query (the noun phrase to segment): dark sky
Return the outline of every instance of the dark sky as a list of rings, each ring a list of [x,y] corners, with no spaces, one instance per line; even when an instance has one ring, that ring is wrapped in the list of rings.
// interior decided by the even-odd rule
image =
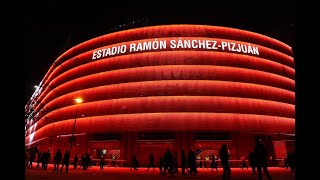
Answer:
[[[46,1],[41,1],[27,0],[25,4],[25,34],[24,53],[25,62],[24,66],[25,90],[25,103],[30,98],[34,90],[34,85],[38,85],[56,58],[69,48],[80,43],[98,36],[112,32],[122,30],[113,28],[121,24],[129,24],[140,19],[141,23],[128,25],[127,28],[166,24],[200,24],[233,27],[260,33],[277,39],[293,46],[295,40],[296,14],[294,2],[285,0],[280,1],[246,1],[246,4],[242,1],[200,1],[196,0],[192,1],[151,1],[153,0],[145,1],[97,1],[93,0],[85,1],[50,0]]]

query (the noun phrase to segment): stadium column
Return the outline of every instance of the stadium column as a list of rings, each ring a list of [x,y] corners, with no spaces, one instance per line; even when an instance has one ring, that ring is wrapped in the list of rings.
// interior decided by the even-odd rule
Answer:
[[[246,156],[247,159],[248,154],[253,150],[255,143],[255,141],[254,136],[244,132],[238,132],[232,134],[232,159],[239,159],[243,156]]]
[[[194,137],[194,133],[190,132],[177,132],[175,136],[175,141],[174,150],[177,151],[179,157],[180,159],[180,157],[181,152],[182,148],[187,156],[190,150],[190,149],[194,149],[195,142]],[[179,167],[180,165],[180,160],[179,162]]]
[[[89,144],[89,142],[91,138],[91,134],[85,134],[85,136],[83,138],[83,147],[82,145],[79,151],[80,152],[84,152],[79,155],[81,155],[85,152],[88,152]]]
[[[124,166],[130,166],[131,160],[131,158],[133,154],[134,153],[138,153],[136,152],[135,152],[137,147],[137,137],[138,137],[136,132],[132,132],[126,131],[121,134],[120,147],[120,159],[125,160],[127,161],[124,164]]]

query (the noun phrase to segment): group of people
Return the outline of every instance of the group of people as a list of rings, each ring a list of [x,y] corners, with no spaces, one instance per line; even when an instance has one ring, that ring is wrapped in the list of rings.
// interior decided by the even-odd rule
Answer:
[[[158,167],[159,167],[161,175],[165,175],[167,173],[171,175],[171,176],[175,176],[173,175],[178,172],[178,163],[179,159],[178,154],[177,152],[172,152],[168,149],[167,149],[163,156],[160,156],[159,161]],[[192,150],[191,149],[187,157],[184,150],[182,150],[180,155],[180,159],[182,171],[181,174],[184,175],[188,173],[190,175],[197,175],[196,160],[196,156],[194,151]],[[136,154],[133,154],[131,161],[131,166],[130,170],[135,169],[133,170],[138,170],[139,164],[139,162],[136,156]],[[153,153],[149,153],[149,163],[147,171],[152,167],[154,171],[155,167],[154,161],[154,157]]]
[[[268,154],[266,148],[263,144],[261,138],[256,144],[252,152],[249,153],[248,158],[249,164],[252,169],[252,174],[255,175],[257,170],[259,180],[262,180],[262,170],[267,178],[271,180],[272,178],[268,171],[267,166],[267,159]],[[177,152],[172,153],[168,148],[162,157],[160,156],[158,167],[159,167],[161,176],[168,173],[172,176],[178,172],[178,162],[179,160]],[[40,152],[37,147],[26,150],[25,158],[26,156],[26,168],[32,169],[32,163],[35,159],[37,154],[38,157],[36,169],[40,167],[39,163],[43,163],[41,169],[46,170],[48,162],[51,158],[51,153],[49,149],[47,152]],[[196,155],[194,151],[192,150],[189,151],[188,155],[186,155],[184,150],[182,150],[180,155],[181,173],[183,175],[189,174],[190,175],[197,175]],[[229,161],[230,155],[226,144],[223,144],[219,152],[219,156],[223,170],[223,180],[230,179],[231,173],[230,163]],[[64,165],[66,168],[66,172],[68,172],[69,163],[70,155],[67,149],[63,156],[59,148],[54,156],[53,160],[54,164],[54,172],[58,172],[60,163],[62,163],[62,168],[61,166],[60,172],[62,172]],[[80,169],[81,167],[85,170],[90,166],[92,161],[92,156],[88,153],[82,155],[80,160],[78,153],[75,156],[73,162],[74,169],[77,169],[79,160],[81,161]],[[287,157],[285,161],[286,168],[290,167],[291,171],[294,172],[295,156],[294,152],[292,153],[287,153]],[[133,154],[131,161],[131,166],[130,170],[138,170],[139,164],[136,154]],[[153,152],[149,154],[149,163],[147,171],[151,168],[155,169],[154,158]],[[211,155],[211,172],[215,167],[218,171],[217,166],[216,157],[213,155]],[[105,157],[103,154],[100,158],[100,169],[104,170],[103,169]],[[243,169],[244,167],[248,168],[248,166],[245,162],[245,157],[242,157],[241,168]]]
[[[249,164],[252,169],[253,175],[257,174],[256,173],[256,168],[258,172],[258,176],[259,180],[262,180],[262,169],[268,180],[272,180],[272,178],[268,171],[267,166],[268,166],[267,161],[267,156],[268,154],[266,149],[262,142],[262,138],[261,140],[257,141],[253,151],[252,153],[251,151],[248,157],[249,161]],[[219,152],[220,160],[221,160],[221,164],[223,168],[223,180],[228,179],[230,179],[231,174],[231,170],[229,160],[230,155],[227,148],[226,144],[223,144]],[[241,168],[247,167],[248,169],[248,165],[245,162],[244,158],[242,156]]]
[[[62,161],[62,166],[60,170],[60,172],[62,172],[64,165],[66,168],[66,172],[68,172],[69,162],[70,158],[70,154],[69,154],[68,150],[66,150],[62,158],[62,154],[59,148],[55,154],[54,159],[54,170],[52,171],[57,172],[58,172],[60,163],[61,163],[61,159]]]
[[[257,141],[255,146],[253,150],[248,156],[249,164],[252,169],[252,174],[255,175],[257,169],[259,180],[262,180],[262,170],[266,176],[268,180],[271,180],[272,178],[267,168],[268,166],[267,159],[268,155],[267,150],[262,141],[262,139]],[[178,172],[178,157],[177,153],[172,153],[168,148],[162,157],[161,155],[160,157],[158,166],[160,170],[160,174],[164,175],[168,172],[172,176]],[[191,149],[187,157],[183,149],[180,154],[181,170],[182,170],[181,174],[184,175],[188,173],[190,175],[197,175],[196,158],[196,153]],[[223,180],[230,179],[231,173],[231,169],[229,159],[231,155],[230,154],[226,144],[223,144],[219,152],[220,159],[223,170]],[[139,161],[134,153],[131,160],[131,166],[130,170],[134,169],[138,171]],[[151,167],[155,168],[154,161],[154,157],[152,153],[150,153],[149,158],[148,172]],[[216,157],[213,155],[211,155],[211,172],[215,167],[218,171],[217,166]],[[241,168],[248,168],[248,166],[245,162],[245,157],[242,157]]]
[[[43,170],[47,170],[47,167],[49,162],[51,158],[51,153],[49,149],[48,148],[47,152],[43,151],[44,152],[39,151],[38,147],[31,147],[33,148],[26,149],[25,152],[25,165],[26,169],[33,169],[33,165],[32,164],[36,158],[37,155],[37,164],[35,168],[36,169],[40,169],[40,163],[41,165],[41,169]]]
[[[172,153],[168,148],[163,157],[163,164],[160,160],[159,163],[160,174],[164,175],[168,172],[172,176],[176,173],[178,172],[178,162],[179,160],[177,152]],[[196,160],[196,155],[194,151],[192,150],[189,151],[188,155],[186,155],[184,150],[181,150],[180,159],[182,170],[181,174],[184,175],[186,174],[186,170],[189,175],[197,175]],[[162,156],[159,158],[162,159]],[[163,167],[163,171],[162,169]]]
[[[256,174],[256,170],[257,168],[258,176],[259,180],[262,180],[262,169],[268,180],[271,180],[272,178],[267,168],[268,166],[268,155],[266,147],[263,144],[263,140],[261,139],[257,141],[252,153],[251,151],[248,156],[248,158],[249,164],[252,169],[252,175],[254,175]],[[243,165],[242,168],[245,167],[249,168],[248,167],[247,165]],[[243,161],[242,164],[244,163]]]
[[[72,166],[73,164],[73,169],[77,169],[79,165],[79,168],[80,169],[86,170],[89,166],[90,167],[92,163],[92,156],[87,152],[88,153],[84,153],[81,157],[81,160],[78,153],[76,153],[73,159]],[[70,163],[70,155],[68,151],[69,150],[66,150],[62,161],[62,166],[60,170],[61,173],[64,166],[66,166],[66,172],[68,172],[68,168]],[[62,155],[59,148],[54,157],[54,171],[58,171],[58,168],[62,158]],[[79,164],[79,160],[81,163]]]
[[[41,165],[41,169],[43,170],[47,170],[48,164],[51,159],[51,153],[49,148],[46,152],[41,152],[38,147],[31,147],[33,148],[26,149],[25,152],[25,165],[26,169],[33,169],[33,163],[37,158],[37,164],[35,168],[36,169],[40,169],[40,163]],[[58,172],[58,171],[62,172],[64,167],[65,167],[67,173],[69,171],[68,170],[70,162],[70,155],[68,150],[65,151],[64,155],[62,155],[62,153],[60,149],[59,148],[55,154],[54,154],[53,158],[54,172]],[[80,159],[81,161],[80,168],[83,168],[85,171],[90,165],[91,167],[92,157],[89,153],[86,153],[82,155],[81,160],[79,157],[78,153],[76,153],[75,158],[74,156],[73,163],[74,169],[77,169]],[[59,168],[60,164],[62,164],[62,166],[59,171]]]

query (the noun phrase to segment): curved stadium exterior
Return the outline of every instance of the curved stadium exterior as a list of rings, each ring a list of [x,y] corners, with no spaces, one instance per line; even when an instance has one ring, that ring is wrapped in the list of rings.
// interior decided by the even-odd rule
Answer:
[[[104,35],[84,42],[68,50],[55,60],[25,108],[30,114],[26,119],[26,147],[38,146],[41,151],[49,149],[54,154],[59,147],[63,152],[72,146],[71,157],[76,153],[82,154],[88,152],[96,159],[100,152],[115,156],[120,159],[129,161],[132,154],[137,154],[142,166],[148,164],[148,153],[153,152],[157,161],[167,148],[180,153],[181,149],[185,150],[194,149],[198,153],[216,154],[222,143],[227,143],[232,155],[230,159],[238,159],[252,151],[256,138],[263,138],[271,155],[278,158],[294,147],[295,119],[295,75],[293,54],[291,47],[275,39],[256,33],[232,28],[202,25],[162,25],[126,30]],[[74,98],[83,98],[83,103],[75,104]]]

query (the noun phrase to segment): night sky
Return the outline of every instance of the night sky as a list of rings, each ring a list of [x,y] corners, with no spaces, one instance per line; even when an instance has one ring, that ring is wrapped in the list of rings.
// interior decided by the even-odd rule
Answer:
[[[35,89],[34,86],[38,85],[56,58],[68,49],[80,43],[98,36],[130,28],[164,24],[199,24],[232,27],[251,31],[263,34],[282,41],[291,46],[294,46],[296,21],[295,16],[295,5],[293,1],[246,1],[247,3],[236,1],[189,1],[153,1],[114,1],[112,5],[110,0],[98,2],[91,0],[85,2],[79,1],[67,1],[57,0],[41,1],[27,0],[25,6],[25,30],[24,57],[25,61],[24,68],[25,103],[28,101]],[[123,29],[115,28],[123,24],[127,24]]]

